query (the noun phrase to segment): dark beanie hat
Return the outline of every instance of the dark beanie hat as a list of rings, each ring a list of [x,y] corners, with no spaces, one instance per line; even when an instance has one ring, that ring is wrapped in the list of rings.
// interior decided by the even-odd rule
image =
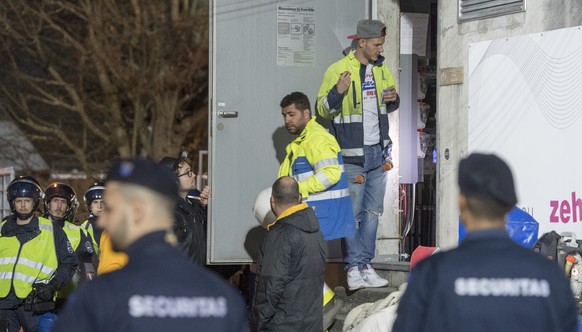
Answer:
[[[485,154],[473,153],[466,158],[460,161],[458,173],[458,182],[461,193],[467,196],[497,201],[498,203],[509,206],[517,204],[517,200],[512,173],[508,165],[501,159],[495,155],[491,154]]]
[[[159,164],[164,166],[170,169],[175,171],[179,169],[178,168],[179,164],[185,160],[187,159],[188,153],[183,151],[184,152],[180,152],[177,158],[175,157],[171,157],[167,156],[163,158],[159,161]]]
[[[107,181],[115,181],[129,183],[145,187],[169,198],[174,201],[178,196],[178,185],[176,179],[176,175],[168,168],[158,164],[151,159],[130,158],[114,160],[107,174]]]
[[[176,168],[179,163],[177,158],[171,157],[165,157],[159,161],[159,164],[168,168],[168,169],[175,170],[176,170]]]

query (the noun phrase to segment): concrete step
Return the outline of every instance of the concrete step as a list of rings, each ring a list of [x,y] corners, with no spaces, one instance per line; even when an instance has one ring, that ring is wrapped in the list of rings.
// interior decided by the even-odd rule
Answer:
[[[354,308],[363,303],[372,303],[385,298],[391,293],[397,290],[400,285],[405,282],[408,276],[409,266],[409,262],[379,261],[375,260],[372,265],[378,274],[390,282],[389,287],[375,288],[367,288],[354,291],[348,291],[345,287],[341,286],[334,288],[335,295],[334,299],[340,306],[335,317],[335,321],[328,330],[330,332],[341,332],[342,330],[344,321],[348,313]]]
[[[410,262],[385,261],[381,261],[375,260],[372,264],[373,267],[379,275],[386,279],[390,282],[390,286],[398,287],[407,281],[409,270]]]

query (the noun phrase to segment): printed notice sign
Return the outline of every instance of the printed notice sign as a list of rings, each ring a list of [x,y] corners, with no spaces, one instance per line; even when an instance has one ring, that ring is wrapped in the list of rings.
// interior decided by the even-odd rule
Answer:
[[[313,6],[302,6],[279,4],[277,6],[277,66],[291,66],[306,67],[313,66],[315,61],[315,10]]]
[[[401,17],[401,54],[416,54],[419,56],[426,56],[426,46],[428,31],[429,14],[413,13],[404,13]]]

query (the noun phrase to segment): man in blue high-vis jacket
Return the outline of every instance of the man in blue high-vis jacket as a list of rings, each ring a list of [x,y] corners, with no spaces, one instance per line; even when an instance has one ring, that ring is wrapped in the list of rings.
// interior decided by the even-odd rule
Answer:
[[[286,128],[292,134],[297,135],[296,139],[287,146],[286,150],[287,154],[279,170],[279,177],[286,176],[292,176],[298,182],[300,192],[304,201],[311,207],[315,207],[315,211],[320,223],[320,229],[326,241],[353,235],[355,231],[355,224],[347,180],[343,168],[342,157],[339,146],[334,137],[311,116],[311,109],[308,97],[300,92],[293,92],[283,98],[280,105]]]

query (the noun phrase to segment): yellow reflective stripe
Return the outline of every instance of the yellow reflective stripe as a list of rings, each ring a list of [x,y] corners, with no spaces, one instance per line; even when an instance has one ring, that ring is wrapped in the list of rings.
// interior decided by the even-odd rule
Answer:
[[[39,223],[39,229],[42,230],[53,231],[53,229],[52,225],[45,224],[41,223]]]
[[[323,172],[317,172],[315,175],[315,176],[321,183],[325,188],[328,188],[332,186],[333,184],[327,177]]]
[[[321,168],[328,166],[337,165],[339,164],[338,158],[327,158],[319,161],[314,164],[313,167],[316,172]]]
[[[28,284],[30,284],[34,283],[37,279],[37,277],[33,276],[29,276],[22,273],[16,272],[15,272],[12,279],[22,281]]]
[[[317,193],[313,193],[309,195],[305,201],[310,201],[308,202],[316,201],[332,199],[336,199],[344,197],[348,197],[350,195],[348,187],[344,189],[341,189],[321,192]]]
[[[341,150],[343,155],[347,157],[362,156],[364,156],[364,152],[363,148],[359,148],[347,149],[345,148]]]
[[[81,239],[81,235],[82,229],[77,226],[67,221],[66,220],[65,225],[67,227],[63,228],[63,229],[73,249],[73,250],[77,250],[78,246],[80,245]]]
[[[12,278],[12,272],[1,272],[0,275],[0,279],[7,279],[11,280]]]
[[[17,257],[15,256],[11,257],[8,257],[0,258],[0,265],[14,264],[16,261]]]
[[[50,275],[56,270],[52,268],[51,267],[47,266],[40,262],[36,262],[26,258],[22,257],[21,256],[18,262],[18,263],[36,270],[39,270],[43,273]]]
[[[326,95],[320,99],[320,102],[322,102],[325,108],[326,109],[327,109],[330,114],[334,115],[339,113],[340,111],[341,110],[332,109],[330,108],[328,99]]]
[[[363,118],[361,114],[354,114],[352,115],[338,116],[333,119],[335,120],[333,120],[335,124],[350,123],[362,123],[363,119],[362,121]]]
[[[293,176],[297,182],[301,182],[306,180],[312,176],[314,175],[313,171],[309,171],[304,173],[298,174],[297,174]]]
[[[79,228],[79,227],[75,225],[70,223],[71,222],[65,222],[65,226],[74,231],[78,230]]]

